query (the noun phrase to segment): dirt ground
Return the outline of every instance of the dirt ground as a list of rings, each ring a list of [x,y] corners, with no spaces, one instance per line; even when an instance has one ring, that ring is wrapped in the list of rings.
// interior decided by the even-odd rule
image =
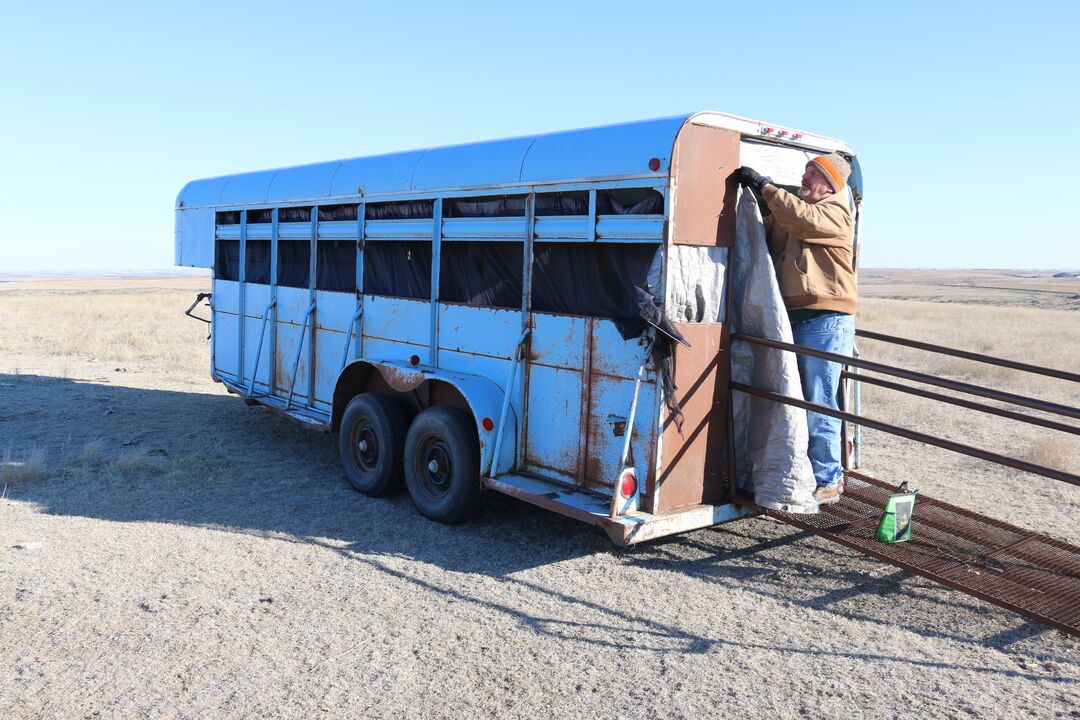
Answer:
[[[430,522],[416,514],[407,495],[371,500],[350,489],[337,462],[336,437],[314,433],[229,395],[209,379],[205,326],[181,316],[204,278],[0,282],[0,438],[5,498],[0,500],[0,718],[181,718],[702,717],[1080,717],[1080,641],[768,519],[755,518],[619,551],[596,529],[491,493],[477,522],[451,528]],[[952,273],[946,278],[867,270],[860,326],[1080,371],[1080,291],[1076,279]],[[884,479],[914,479],[928,494],[1080,544],[1080,489],[867,432],[863,463]],[[866,413],[1078,472],[1080,451],[1075,442],[921,406],[866,389]],[[1043,381],[1011,380],[956,365],[935,369],[1080,406],[1080,390]]]

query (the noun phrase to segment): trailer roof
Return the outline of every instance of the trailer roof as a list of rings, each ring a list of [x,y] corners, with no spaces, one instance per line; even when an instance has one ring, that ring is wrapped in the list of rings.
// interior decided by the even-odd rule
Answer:
[[[777,130],[760,122],[719,113],[705,112],[629,123],[516,138],[342,160],[223,176],[189,182],[179,193],[176,206],[185,208],[331,200],[477,187],[528,185],[586,180],[667,175],[674,141],[686,121],[738,130],[742,133],[786,140],[799,131],[787,131],[787,137],[777,138]],[[851,151],[844,143],[805,132],[796,144],[819,149]],[[661,165],[655,172],[649,169],[649,161],[656,157]]]

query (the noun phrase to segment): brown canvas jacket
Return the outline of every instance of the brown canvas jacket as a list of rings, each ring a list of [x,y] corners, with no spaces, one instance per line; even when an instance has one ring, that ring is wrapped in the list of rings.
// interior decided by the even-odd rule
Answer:
[[[853,262],[854,221],[848,204],[848,191],[836,193],[814,204],[807,203],[788,191],[770,184],[766,186],[763,196],[771,212],[765,219],[769,248],[777,273],[782,296],[788,309],[820,309],[855,314],[857,305],[857,285]]]

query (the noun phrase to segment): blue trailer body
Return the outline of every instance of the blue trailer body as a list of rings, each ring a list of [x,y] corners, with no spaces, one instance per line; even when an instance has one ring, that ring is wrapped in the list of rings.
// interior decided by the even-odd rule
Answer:
[[[536,256],[591,245],[614,259],[652,257],[660,279],[655,294],[671,313],[672,256],[680,255],[724,275],[732,175],[742,151],[769,153],[851,149],[825,137],[777,130],[754,121],[710,112],[613,126],[196,180],[183,187],[176,204],[176,264],[212,268],[212,376],[233,391],[317,429],[338,431],[351,401],[367,392],[398,399],[409,422],[435,406],[465,409],[478,437],[478,483],[604,527],[621,545],[740,517],[726,486],[726,370],[713,359],[726,348],[723,301],[711,317],[674,318],[695,345],[674,355],[680,387],[708,387],[714,396],[685,402],[690,428],[677,432],[661,392],[650,332],[627,338],[617,319],[589,312],[556,312],[535,307],[534,283],[555,284]],[[519,294],[516,304],[464,302],[445,298],[448,256],[483,252],[484,242],[522,260],[511,281]],[[418,287],[385,290],[400,279],[372,270],[389,257],[418,276]],[[435,440],[429,466],[435,483],[445,468]],[[473,202],[502,209],[484,215],[461,210]],[[648,211],[626,209],[640,197]],[[552,209],[577,202],[570,212]],[[365,279],[384,290],[365,289]]]

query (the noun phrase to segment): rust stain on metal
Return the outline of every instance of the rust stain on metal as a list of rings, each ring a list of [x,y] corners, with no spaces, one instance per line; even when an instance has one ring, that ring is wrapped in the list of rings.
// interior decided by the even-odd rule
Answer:
[[[726,429],[728,356],[722,349],[724,329],[721,323],[677,323],[676,328],[694,345],[692,351],[680,345],[675,345],[674,368],[677,396],[683,408],[684,420],[682,432],[678,430],[670,414],[665,416],[662,439],[662,464],[655,482],[648,488],[646,510],[655,512],[704,503],[720,502],[726,494],[722,471],[726,455],[727,439]],[[654,492],[658,482],[660,492]]]
[[[579,435],[581,439],[578,445],[578,453],[575,459],[577,474],[577,484],[583,485],[588,474],[587,469],[590,441],[590,432],[589,423],[592,393],[592,386],[591,369],[594,357],[592,352],[593,348],[594,318],[588,318],[585,322],[585,335],[582,381],[582,389],[579,428]]]
[[[735,207],[737,186],[733,174],[739,165],[740,135],[735,131],[692,124],[686,125],[680,132],[674,147],[671,168],[673,190],[671,216],[672,244],[733,246],[735,232]],[[724,188],[723,194],[717,192],[716,188]]]
[[[385,382],[393,389],[400,392],[408,392],[416,389],[428,379],[422,371],[404,369],[394,366],[377,363],[373,363]]]
[[[849,481],[841,503],[825,508],[818,515],[793,515],[767,509],[769,515],[909,571],[1076,636],[1080,636],[1080,547],[1073,545],[921,495],[914,506],[912,540],[891,545],[876,541],[875,532],[881,509],[894,487],[857,472],[848,472]]]

